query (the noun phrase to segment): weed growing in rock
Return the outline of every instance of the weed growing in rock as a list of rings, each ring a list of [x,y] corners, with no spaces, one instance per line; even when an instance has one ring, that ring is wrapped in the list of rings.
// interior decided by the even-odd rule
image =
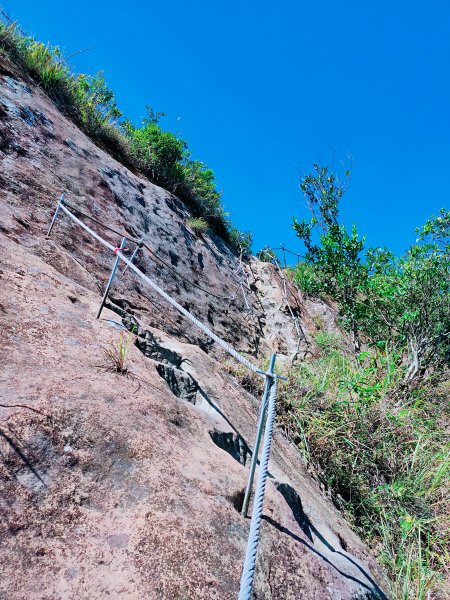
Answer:
[[[108,368],[123,375],[128,374],[128,367],[126,363],[127,356],[130,345],[135,341],[135,337],[131,334],[127,332],[121,332],[119,338],[107,347],[103,349],[104,355],[107,360],[106,368]]]
[[[200,235],[202,234],[207,230],[208,226],[207,222],[202,218],[196,218],[192,217],[192,218],[187,219],[186,223],[193,231],[196,235]]]

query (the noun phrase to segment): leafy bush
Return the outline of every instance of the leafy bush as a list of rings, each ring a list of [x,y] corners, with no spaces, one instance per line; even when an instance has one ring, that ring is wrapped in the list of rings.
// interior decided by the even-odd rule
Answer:
[[[162,176],[166,178],[174,177],[178,163],[183,160],[184,153],[186,148],[186,143],[178,138],[172,133],[163,131],[158,124],[158,120],[152,110],[147,107],[148,115],[142,122],[141,127],[135,127],[130,120],[125,120],[121,125],[122,130],[130,142],[131,151],[136,160],[141,163],[144,168],[150,166]]]
[[[344,326],[353,334],[355,350],[359,352],[361,333],[368,342],[393,344],[406,350],[408,365],[405,377],[406,381],[441,370],[450,358],[450,212],[443,209],[438,216],[429,220],[423,228],[417,230],[418,240],[403,257],[396,257],[386,249],[365,249],[365,237],[359,238],[355,225],[349,233],[339,221],[339,203],[346,188],[328,168],[315,164],[313,173],[302,178],[300,185],[313,216],[309,221],[294,219],[294,228],[307,249],[306,261],[293,268],[294,279],[300,289],[313,296],[330,296],[338,302]]]
[[[242,257],[246,258],[251,254],[252,244],[252,235],[249,231],[243,232],[239,231],[238,229],[231,225],[230,224],[229,231],[230,239],[233,246],[235,248],[239,251]]]
[[[321,285],[322,278],[318,275],[315,267],[311,264],[304,262],[297,265],[292,271],[293,280],[301,291],[305,292],[307,295],[311,296],[320,297],[325,295],[322,284]]]
[[[369,275],[366,288],[360,302],[359,315],[361,327],[372,339],[389,341],[407,349],[407,362],[406,381],[411,382],[414,378],[424,376],[444,370],[450,359],[450,211],[442,209],[437,217],[429,219],[425,225],[417,230],[419,240],[400,258],[395,257],[385,250],[368,250],[367,257]]]
[[[366,238],[360,238],[355,225],[349,233],[339,221],[339,203],[345,192],[350,172],[345,173],[346,183],[341,183],[335,174],[329,171],[328,167],[314,164],[314,172],[303,177],[299,185],[305,196],[312,215],[309,221],[305,220],[299,221],[294,218],[293,226],[298,236],[303,242],[307,250],[306,263],[310,269],[302,264],[298,269],[299,285],[312,294],[330,295],[340,303],[345,324],[354,336],[355,351],[359,351],[360,345],[356,308],[359,289],[366,279],[366,268],[362,261],[362,253]]]
[[[43,44],[21,34],[14,25],[8,26],[0,21],[0,49],[7,53],[10,58],[25,68],[50,96],[87,134],[113,154],[115,158],[130,168],[141,171],[154,181],[180,197],[191,209],[194,217],[201,217],[238,252],[251,253],[251,236],[247,233],[241,234],[230,222],[221,202],[221,194],[216,188],[214,172],[203,163],[192,159],[186,142],[170,132],[164,131],[158,123],[165,113],[158,113],[149,108],[146,116],[139,127],[127,119],[120,120],[123,115],[117,106],[113,92],[107,86],[102,72],[94,76],[74,75],[65,61],[59,48]]]
[[[187,220],[187,224],[194,232],[194,233],[198,235],[203,233],[207,230],[208,226],[206,222],[203,218],[196,218],[192,217]]]
[[[256,256],[260,261],[265,262],[274,262],[278,260],[275,252],[270,246],[266,246],[256,253]]]

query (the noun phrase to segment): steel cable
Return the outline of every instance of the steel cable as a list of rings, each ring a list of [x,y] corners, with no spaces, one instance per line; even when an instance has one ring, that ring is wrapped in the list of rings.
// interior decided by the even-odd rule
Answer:
[[[255,572],[257,551],[260,537],[263,503],[264,499],[266,482],[268,474],[268,469],[276,411],[277,385],[277,378],[272,376],[272,382],[268,404],[266,425],[264,435],[262,454],[260,464],[259,476],[254,499],[248,541],[241,579],[238,600],[250,600],[251,596]]]
[[[234,349],[230,344],[221,338],[188,311],[147,276],[116,248],[92,230],[72,213],[61,201],[59,206],[69,217],[97,240],[101,244],[113,252],[132,270],[161,296],[166,300],[207,335],[237,360],[252,371],[262,376],[266,375],[264,372]]]

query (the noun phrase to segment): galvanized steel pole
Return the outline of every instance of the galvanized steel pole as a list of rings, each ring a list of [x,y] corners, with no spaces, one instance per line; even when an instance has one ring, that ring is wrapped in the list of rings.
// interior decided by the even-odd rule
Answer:
[[[48,238],[49,237],[52,230],[61,207],[61,205],[64,199],[64,193],[62,193],[59,201],[58,202],[57,207],[55,212],[46,237]]]
[[[141,248],[143,245],[143,240],[141,239],[136,246],[129,260],[132,262],[136,255],[140,247]],[[126,265],[122,272],[124,275],[127,270],[128,268],[128,265]]]
[[[110,276],[105,290],[99,310],[97,315],[97,319],[99,319],[110,289],[117,270],[120,259],[120,257],[116,255],[116,259]],[[118,250],[123,250],[127,239],[128,238],[124,237]]]

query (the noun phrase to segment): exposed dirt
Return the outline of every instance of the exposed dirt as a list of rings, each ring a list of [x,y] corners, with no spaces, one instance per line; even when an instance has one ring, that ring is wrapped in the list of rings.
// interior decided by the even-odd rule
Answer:
[[[65,190],[70,201],[114,227],[145,238],[155,252],[177,271],[178,275],[144,250],[139,252],[136,263],[185,306],[240,350],[253,354],[255,361],[272,349],[290,358],[297,352],[313,351],[314,314],[323,310],[331,319],[332,309],[322,304],[315,306],[293,297],[305,334],[298,344],[277,278],[256,260],[248,271],[247,311],[237,275],[238,260],[217,236],[195,237],[184,222],[189,212],[178,199],[123,167],[81,133],[24,74],[0,55],[0,316],[2,331],[0,389],[0,598],[5,600],[134,599],[236,599],[250,522],[239,514],[259,404],[223,369],[223,356],[208,339],[129,273],[119,275],[111,294],[113,303],[96,319],[100,296],[114,257],[61,216],[49,241],[44,237],[59,195]],[[368,551],[309,476],[296,449],[277,432],[270,469],[254,591],[255,599],[321,599],[382,598],[383,575]],[[105,352],[122,337],[121,323],[137,323],[126,357],[126,374],[117,373]],[[115,245],[121,240],[102,232]]]

